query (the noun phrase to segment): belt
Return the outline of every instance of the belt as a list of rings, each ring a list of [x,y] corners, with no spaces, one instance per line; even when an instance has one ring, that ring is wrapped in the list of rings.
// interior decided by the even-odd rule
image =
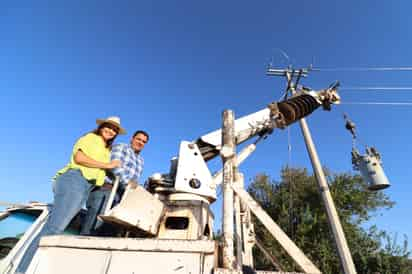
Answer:
[[[94,186],[94,188],[90,191],[93,192],[99,190],[111,190],[113,187],[113,185],[109,183],[105,183],[101,186]]]

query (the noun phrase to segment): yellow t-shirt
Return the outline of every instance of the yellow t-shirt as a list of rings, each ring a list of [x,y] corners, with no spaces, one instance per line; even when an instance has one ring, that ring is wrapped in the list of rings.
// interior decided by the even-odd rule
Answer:
[[[58,171],[54,178],[64,173],[70,169],[79,169],[84,177],[88,180],[95,180],[95,185],[99,186],[103,185],[105,176],[105,172],[103,169],[95,168],[91,168],[76,164],[74,160],[74,155],[79,149],[89,157],[97,161],[105,163],[110,163],[110,150],[106,146],[101,136],[97,135],[93,133],[89,133],[84,136],[78,139],[74,146],[69,164],[62,169]]]

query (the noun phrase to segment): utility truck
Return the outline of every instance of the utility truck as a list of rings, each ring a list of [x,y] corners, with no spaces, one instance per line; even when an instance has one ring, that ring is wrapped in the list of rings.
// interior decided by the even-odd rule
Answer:
[[[298,89],[293,96],[278,102],[273,102],[263,109],[235,120],[231,111],[224,111],[223,128],[204,135],[193,141],[181,141],[178,156],[171,159],[170,170],[166,173],[156,173],[149,177],[145,186],[127,190],[119,204],[106,210],[99,218],[114,229],[112,235],[98,236],[79,236],[81,221],[86,212],[82,211],[73,219],[63,235],[47,236],[42,238],[37,251],[26,273],[31,274],[61,274],[84,273],[91,274],[104,273],[108,274],[135,273],[186,273],[199,274],[222,273],[269,273],[254,269],[252,247],[256,244],[251,216],[252,212],[263,223],[294,260],[304,273],[321,273],[318,269],[260,207],[244,189],[242,175],[237,167],[256,149],[257,143],[267,137],[277,128],[282,129],[307,116],[321,106],[330,111],[330,106],[340,102],[336,84],[322,90]],[[12,205],[0,214],[0,273],[5,274],[15,273],[17,266],[31,241],[39,232],[46,221],[49,213],[53,208],[52,204],[29,203],[22,205]],[[216,240],[213,234],[214,215],[209,206],[217,199],[216,191],[220,184],[223,190],[222,239]],[[217,172],[211,172],[208,166],[208,161],[220,155],[223,161],[223,169]],[[252,139],[256,140],[237,153],[236,146]]]

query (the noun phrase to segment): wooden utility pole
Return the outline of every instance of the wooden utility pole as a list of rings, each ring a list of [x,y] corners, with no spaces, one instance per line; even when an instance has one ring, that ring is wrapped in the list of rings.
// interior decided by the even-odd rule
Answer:
[[[335,241],[337,247],[341,265],[345,274],[357,274],[349,248],[343,231],[342,226],[333,201],[325,176],[318,156],[308,127],[305,119],[303,117],[299,122],[301,127],[302,133],[304,137],[306,145],[313,167],[315,175],[317,179],[318,185],[323,202],[326,209],[327,214],[329,223],[333,233]]]
[[[299,122],[306,146],[313,168],[315,174],[322,199],[327,213],[329,224],[332,230],[337,248],[342,268],[345,274],[357,274],[348,245],[334,204],[320,161],[305,118],[301,118]],[[286,77],[288,81],[288,88],[291,90],[292,94],[296,94],[295,85],[293,81],[291,72],[286,72]]]
[[[230,110],[225,110],[222,115],[223,119],[222,132],[222,144],[221,155],[223,163],[223,225],[223,267],[226,269],[234,269],[234,231],[234,193],[232,188],[234,180],[234,166],[236,165],[235,152],[236,145],[235,141],[234,118],[234,113]]]

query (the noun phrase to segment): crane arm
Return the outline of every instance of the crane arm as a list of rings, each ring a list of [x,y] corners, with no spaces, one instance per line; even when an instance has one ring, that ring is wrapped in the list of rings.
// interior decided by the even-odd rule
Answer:
[[[236,144],[240,144],[254,137],[269,134],[276,128],[284,128],[298,120],[305,117],[321,106],[326,110],[330,110],[331,104],[340,104],[340,98],[337,92],[338,83],[326,89],[318,91],[303,89],[299,91],[296,95],[287,100],[279,102],[271,102],[266,108],[251,114],[247,115],[235,120],[235,128]],[[221,133],[221,128],[202,136],[195,141],[205,161],[207,161],[219,155],[222,140]]]

